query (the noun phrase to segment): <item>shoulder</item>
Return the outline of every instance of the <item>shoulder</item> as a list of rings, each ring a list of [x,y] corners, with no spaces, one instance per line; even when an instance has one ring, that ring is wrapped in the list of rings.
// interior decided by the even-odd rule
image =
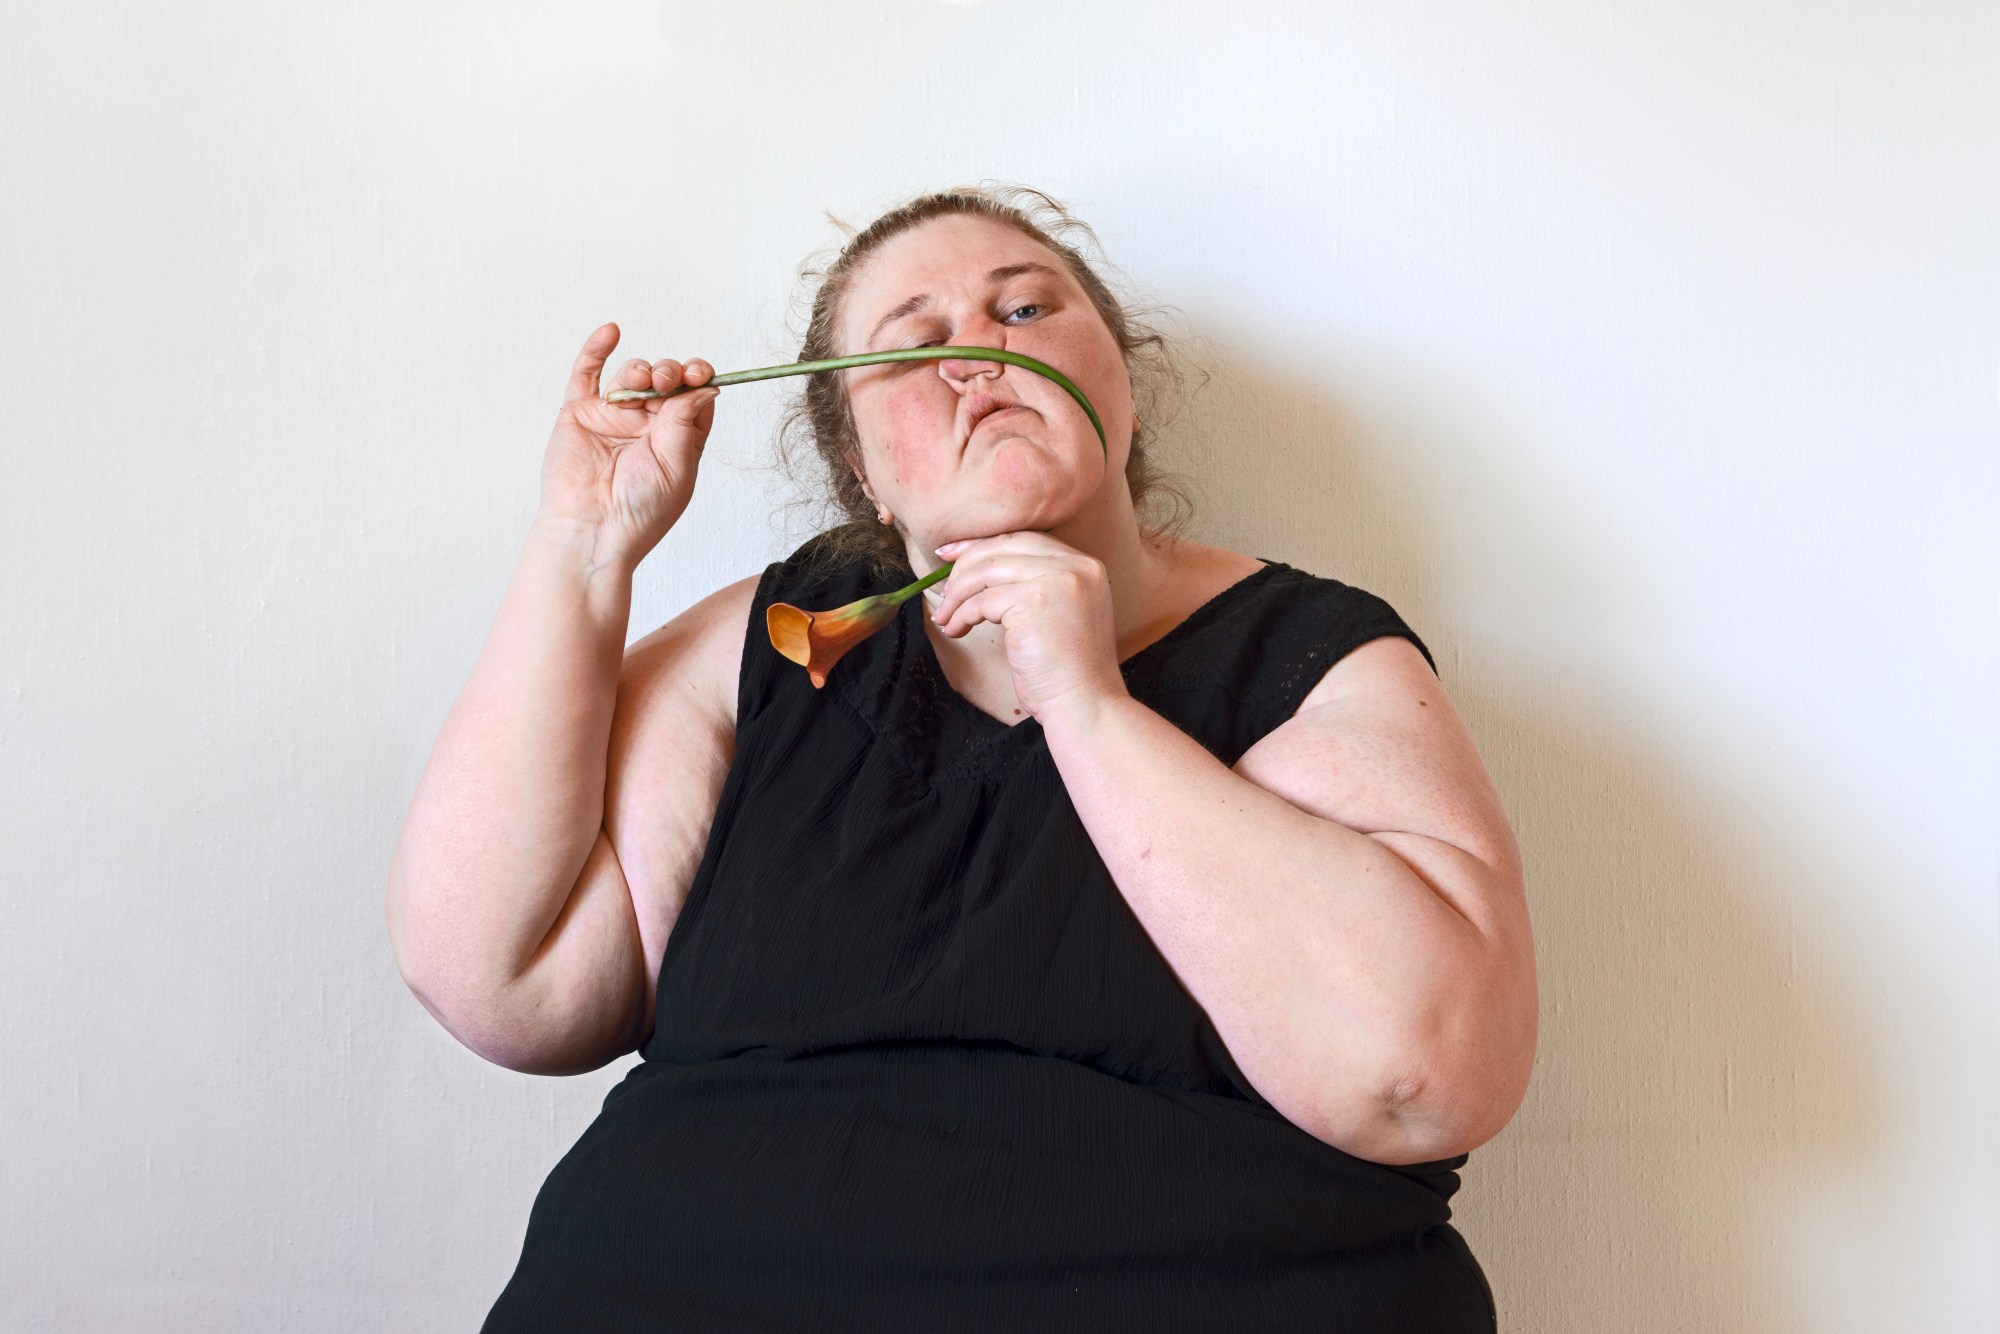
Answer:
[[[734,731],[747,693],[758,689],[757,673],[750,669],[764,659],[745,655],[753,622],[761,630],[763,609],[774,601],[845,601],[849,590],[869,583],[867,566],[853,557],[857,546],[845,530],[837,529],[816,535],[760,572],[719,588],[628,648],[621,683],[621,706],[645,704],[647,711],[670,711],[682,722],[690,721],[690,713]]]
[[[647,714],[670,713],[687,723],[698,720],[734,730],[740,668],[751,612],[760,587],[771,578],[768,569],[764,574],[748,576],[713,591],[627,649],[620,684],[621,708]]]
[[[1367,834],[1417,834],[1464,851],[1490,866],[1518,870],[1518,857],[1501,802],[1468,729],[1424,653],[1412,638],[1378,633],[1346,652],[1310,685],[1293,714],[1250,747],[1233,767],[1239,774],[1302,810]]]
[[[1246,678],[1247,693],[1266,709],[1271,729],[1241,756],[1238,769],[1303,808],[1325,814],[1329,805],[1347,807],[1346,800],[1328,802],[1322,784],[1341,787],[1369,772],[1383,778],[1393,769],[1398,787],[1441,759],[1469,755],[1469,742],[1438,677],[1430,650],[1389,601],[1359,586],[1273,560],[1245,585],[1256,593],[1241,600],[1241,635],[1254,642],[1258,671]]]
[[[1185,614],[1201,629],[1196,644],[1201,659],[1239,703],[1254,708],[1269,726],[1294,715],[1337,666],[1362,647],[1387,637],[1404,641],[1427,670],[1434,667],[1427,645],[1389,602],[1366,589],[1277,561],[1217,547],[1186,543],[1178,559]]]

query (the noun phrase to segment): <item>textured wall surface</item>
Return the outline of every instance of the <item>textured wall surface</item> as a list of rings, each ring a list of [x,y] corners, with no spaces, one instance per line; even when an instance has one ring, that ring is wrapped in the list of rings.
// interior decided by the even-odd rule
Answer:
[[[784,359],[798,261],[909,191],[992,176],[1041,184],[1091,218],[1137,290],[1175,307],[1209,385],[1182,416],[1170,457],[1203,491],[1197,535],[1380,591],[1428,637],[1514,814],[1530,862],[1545,1034],[1526,1108],[1470,1165],[1459,1215],[1515,1331],[1989,1330],[2000,1326],[2000,928],[1996,928],[2000,419],[2000,12],[1988,3],[1161,3],[118,4],[16,0],[0,11],[0,570],[0,882],[0,1325],[10,1330],[468,1330],[510,1273],[534,1191],[619,1072],[548,1081],[488,1067],[437,1028],[398,981],[381,916],[386,857],[432,736],[474,656],[533,508],[539,455],[574,345],[601,319],[621,320],[631,349],[737,367]],[[779,390],[726,396],[694,509],[642,570],[633,635],[781,553],[800,530],[766,464]]]

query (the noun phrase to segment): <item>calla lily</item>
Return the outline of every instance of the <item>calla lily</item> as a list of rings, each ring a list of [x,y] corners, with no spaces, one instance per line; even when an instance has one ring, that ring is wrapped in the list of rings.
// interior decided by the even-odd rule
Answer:
[[[806,667],[814,688],[822,688],[832,667],[847,651],[893,621],[901,603],[948,575],[952,566],[945,563],[911,584],[893,593],[867,597],[831,611],[813,613],[786,603],[772,603],[767,610],[767,630],[773,647],[786,658]]]
[[[952,565],[946,564],[896,592],[868,597],[831,611],[814,613],[780,602],[767,608],[767,631],[774,648],[785,657],[806,667],[815,688],[822,688],[833,665],[849,649],[891,622],[900,604],[949,574]],[[1108,445],[1102,422],[1084,393],[1056,368],[1024,355],[996,348],[944,346],[895,349],[714,375],[703,387],[715,387],[892,362],[946,359],[994,361],[1016,366],[1049,379],[1074,399],[1087,415],[1108,457]],[[606,402],[619,403],[675,396],[691,388],[682,385],[670,391],[620,390],[604,395]]]

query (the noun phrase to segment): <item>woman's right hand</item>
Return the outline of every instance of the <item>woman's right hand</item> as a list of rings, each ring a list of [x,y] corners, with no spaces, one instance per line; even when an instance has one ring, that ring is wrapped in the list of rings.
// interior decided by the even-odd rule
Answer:
[[[621,336],[617,325],[608,322],[590,334],[576,359],[544,460],[539,521],[561,531],[567,540],[589,540],[597,563],[617,562],[632,569],[665,535],[689,504],[719,389],[709,387],[666,398],[611,405],[600,397],[600,374]],[[715,371],[703,360],[646,362],[635,358],[620,366],[613,388],[669,391],[682,385],[705,385]]]

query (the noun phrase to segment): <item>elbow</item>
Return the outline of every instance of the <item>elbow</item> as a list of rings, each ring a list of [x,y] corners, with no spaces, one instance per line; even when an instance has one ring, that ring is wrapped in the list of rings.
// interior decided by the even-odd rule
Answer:
[[[1406,1165],[1458,1157],[1487,1144],[1507,1126],[1522,1105],[1529,1085],[1538,1036],[1539,1001],[1531,948],[1523,931],[1505,965],[1495,964],[1417,1008],[1397,1039],[1377,1049],[1389,1057],[1373,1086],[1376,1136],[1371,1152],[1360,1155],[1385,1164]]]
[[[651,1007],[635,987],[633,1004],[613,1009],[582,1004],[548,976],[522,976],[508,982],[495,972],[457,967],[434,951],[398,947],[395,960],[404,985],[441,1028],[465,1048],[489,1063],[523,1075],[564,1076],[588,1073],[640,1047],[650,1035]]]
[[[1317,1139],[1352,1156],[1383,1165],[1402,1166],[1440,1161],[1469,1153],[1493,1139],[1513,1117],[1525,1093],[1526,1078],[1515,1079],[1500,1087],[1469,1079],[1443,1080],[1414,1075],[1372,1085],[1365,1091],[1350,1089],[1302,1107],[1295,1099],[1273,1104],[1286,1118]]]
[[[449,1028],[447,1013],[453,1004],[452,993],[464,988],[451,986],[452,970],[439,966],[436,948],[425,948],[423,932],[413,930],[405,910],[405,901],[397,883],[392,879],[386,913],[392,953],[398,974],[408,990],[430,1013]]]
[[[1401,1166],[1440,1161],[1472,1152],[1497,1136],[1519,1109],[1529,1084],[1536,1036],[1532,1001],[1527,1012],[1505,1025],[1481,1026],[1479,1033],[1451,1039],[1436,1031],[1389,1046],[1394,1057],[1380,1066],[1375,1077],[1324,1089],[1295,1115],[1283,1107],[1279,1109],[1314,1137],[1354,1156],[1384,1165]]]
[[[427,919],[424,886],[408,864],[407,847],[400,841],[389,867],[384,904],[385,923],[394,960],[401,979],[414,996],[436,1015],[441,998],[441,984],[450,971],[440,966],[438,943],[450,937]]]
[[[1492,1140],[1510,1122],[1524,1100],[1531,1073],[1536,1037],[1535,1015],[1531,996],[1528,1009],[1505,1024],[1481,1025],[1476,1033],[1434,1039],[1407,1049],[1418,1054],[1382,1086],[1378,1102],[1383,1155],[1373,1160],[1400,1165],[1434,1161],[1466,1154]]]
[[[426,985],[422,977],[404,973],[404,984],[428,1013],[458,1043],[487,1062],[520,1074],[559,1076],[584,1073],[601,1067],[616,1055],[637,1045],[629,1041],[621,1046],[561,1042],[520,994],[509,992],[478,992]]]
[[[1493,1140],[1512,1118],[1525,1094],[1525,1078],[1512,1087],[1494,1088],[1480,1081],[1431,1082],[1411,1077],[1394,1084],[1381,1101],[1379,1142],[1370,1160],[1394,1166],[1438,1161],[1467,1154]]]
[[[486,1059],[517,1069],[513,1062],[494,1053],[490,1016],[506,1013],[519,986],[520,973],[507,967],[496,951],[482,947],[460,923],[438,913],[433,902],[399,865],[392,868],[385,907],[386,923],[397,973],[410,993],[450,1034]]]
[[[436,948],[425,948],[426,933],[413,929],[405,910],[406,901],[399,879],[392,874],[386,910],[388,931],[397,972],[407,990],[446,1032],[480,1057],[509,1069],[524,1070],[533,1064],[533,1053],[512,1050],[508,1025],[493,1022],[505,993],[503,988],[475,986],[465,967],[452,968]]]

